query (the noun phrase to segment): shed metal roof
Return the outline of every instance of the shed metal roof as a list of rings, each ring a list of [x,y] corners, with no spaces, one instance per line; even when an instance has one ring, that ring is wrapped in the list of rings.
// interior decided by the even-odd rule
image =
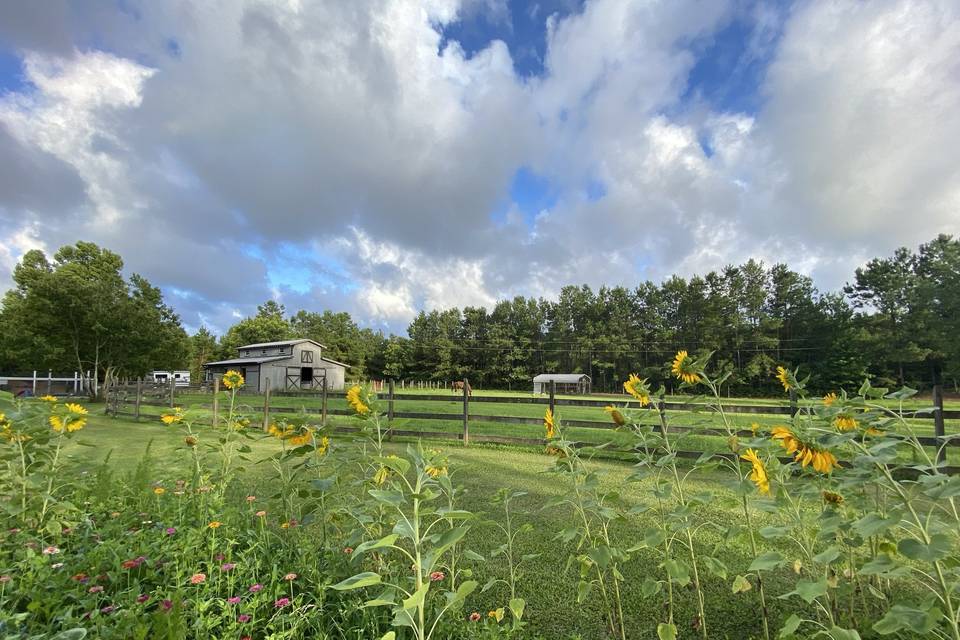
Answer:
[[[548,382],[553,381],[563,383],[574,383],[579,382],[584,379],[590,380],[590,378],[587,374],[577,373],[570,373],[566,374],[539,374],[533,378],[533,382]]]
[[[326,348],[325,346],[311,339],[303,338],[261,343],[248,344],[238,347],[238,350],[261,348],[266,348],[270,347],[292,345],[304,342],[311,342],[321,347]]]
[[[204,367],[215,366],[231,366],[236,365],[259,364],[281,360],[285,360],[291,357],[287,355],[281,356],[260,357],[238,358],[204,363]]]

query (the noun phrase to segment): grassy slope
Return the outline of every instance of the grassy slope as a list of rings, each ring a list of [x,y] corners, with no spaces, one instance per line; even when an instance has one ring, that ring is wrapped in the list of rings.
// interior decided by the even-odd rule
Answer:
[[[531,630],[547,638],[605,639],[597,598],[580,606],[575,603],[576,573],[563,571],[570,549],[553,540],[557,532],[567,527],[570,514],[561,508],[541,512],[540,507],[550,498],[566,490],[557,476],[542,473],[552,462],[542,454],[491,446],[446,446],[456,482],[467,488],[462,507],[497,518],[499,513],[489,506],[489,499],[503,486],[528,492],[517,504],[516,523],[531,522],[535,530],[521,539],[519,553],[540,553],[520,583],[520,595],[527,599]],[[173,452],[182,433],[175,427],[94,416],[79,440],[94,447],[73,445],[69,453],[75,461],[92,467],[110,451],[112,464],[120,470],[132,468],[151,442],[153,453],[171,479],[179,476],[186,462],[183,452]],[[728,543],[718,554],[732,572],[726,581],[711,577],[704,578],[712,638],[755,638],[760,632],[755,591],[734,596],[729,586],[735,574],[745,572],[751,558],[744,543]],[[660,576],[656,556],[641,550],[623,571],[629,580],[624,597],[630,638],[655,637],[656,622],[663,620],[665,605],[663,595],[643,599],[638,588],[644,576]],[[725,488],[729,477],[717,474],[701,474],[691,481],[691,490],[711,493],[714,498],[698,515],[723,527],[742,520],[731,493]],[[650,498],[650,483],[628,483],[629,465],[606,462],[594,464],[607,488],[620,492],[625,510]],[[794,576],[783,571],[766,576],[774,621],[782,621],[799,603],[787,603],[772,597],[791,590]],[[467,539],[470,547],[485,555],[500,542],[492,525],[477,526]],[[615,534],[625,548],[638,541],[640,528],[652,522],[647,515],[619,525]],[[695,617],[693,592],[682,588],[676,617],[682,631]],[[481,611],[503,605],[506,595],[495,590],[471,598],[467,607]],[[253,465],[245,474],[251,488],[269,478],[269,465]],[[506,569],[498,560],[476,568],[482,584],[492,574],[505,577]],[[277,440],[265,439],[254,444],[254,457],[263,457],[277,450]],[[718,532],[703,528],[698,537],[705,550],[721,542]],[[788,557],[794,557],[789,547],[780,549]],[[696,637],[689,629],[680,637]],[[768,523],[758,514],[759,526]],[[351,446],[338,437],[339,446]]]

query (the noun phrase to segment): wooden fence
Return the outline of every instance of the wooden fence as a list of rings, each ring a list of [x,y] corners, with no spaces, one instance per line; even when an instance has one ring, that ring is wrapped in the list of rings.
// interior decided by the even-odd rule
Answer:
[[[466,446],[473,442],[508,444],[527,446],[542,446],[545,440],[538,438],[484,434],[471,434],[470,425],[475,422],[527,425],[542,425],[543,418],[478,414],[470,412],[471,405],[484,403],[538,405],[555,412],[557,407],[606,407],[614,401],[582,398],[557,398],[553,383],[548,397],[472,396],[468,382],[464,379],[464,389],[461,395],[445,394],[426,395],[400,393],[393,381],[385,382],[386,424],[389,436],[394,436],[457,441]],[[175,409],[177,396],[183,394],[211,393],[211,403],[202,406],[212,411],[211,422],[215,427],[222,418],[218,380],[212,385],[178,387],[173,384],[159,384],[140,382],[130,385],[115,385],[111,387],[107,405],[107,413],[118,416],[159,419],[141,412],[144,405]],[[304,413],[317,416],[321,424],[326,425],[328,416],[353,416],[351,410],[328,407],[328,398],[343,398],[343,392],[328,392],[324,385],[320,392],[288,393],[264,393],[262,406],[251,407],[260,417],[259,422],[266,431],[273,415]],[[960,420],[960,410],[944,410],[942,390],[936,386],[933,395],[933,411],[913,413],[910,417],[933,420],[934,436],[919,436],[921,445],[937,448],[939,461],[946,463],[946,447],[960,447],[960,437],[946,438],[945,420]],[[753,405],[736,403],[724,404],[724,411],[730,414],[792,416],[801,410],[794,395],[789,405]],[[406,401],[449,403],[462,397],[462,411],[455,413],[396,411],[396,401]],[[400,429],[392,427],[396,419],[409,419],[426,422],[435,421],[457,421],[463,423],[461,432]],[[703,404],[684,402],[667,402],[662,400],[655,405],[648,405],[656,432],[661,430],[658,413],[701,411],[707,407]],[[670,433],[710,436],[728,436],[728,431],[714,427],[673,424],[667,422]],[[319,400],[320,406],[310,409],[276,406],[270,401],[277,396],[311,397]],[[564,426],[608,431],[616,426],[610,421],[563,419]],[[599,447],[603,452],[621,455],[633,453],[634,449],[618,449],[584,441],[574,443],[579,447]],[[679,457],[698,458],[706,453],[702,451],[677,451]],[[356,428],[337,426],[333,430],[346,433],[360,431]],[[640,408],[636,400],[616,401],[632,408]],[[735,432],[739,437],[752,437],[754,432],[743,429]],[[960,467],[946,467],[949,473],[960,473]],[[712,455],[731,455],[711,452]]]

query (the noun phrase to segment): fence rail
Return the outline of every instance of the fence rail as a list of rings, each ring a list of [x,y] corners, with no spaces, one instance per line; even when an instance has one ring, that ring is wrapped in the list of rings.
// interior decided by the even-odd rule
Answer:
[[[494,423],[524,425],[541,425],[542,418],[470,413],[471,403],[538,405],[554,409],[559,406],[588,407],[603,407],[611,404],[612,400],[557,398],[553,384],[547,397],[473,396],[465,379],[463,393],[439,394],[411,394],[397,393],[395,383],[386,383],[387,423],[388,432],[393,436],[460,441],[466,446],[473,442],[482,442],[531,446],[544,445],[544,439],[516,436],[470,433],[470,423]],[[211,391],[212,403],[201,406],[212,411],[212,424],[216,426],[221,418],[219,400],[219,381],[215,381],[212,387],[177,387],[173,385],[150,385],[140,382],[134,385],[115,385],[110,388],[107,406],[108,413],[117,416],[160,419],[143,413],[142,407],[175,408],[177,395]],[[343,392],[329,392],[324,388],[318,393],[265,393],[262,407],[251,407],[253,413],[260,415],[263,428],[267,428],[272,414],[304,414],[318,416],[322,424],[326,425],[328,416],[352,416],[352,411],[328,407],[329,398],[343,398]],[[938,460],[945,465],[947,448],[960,447],[960,437],[946,438],[944,420],[960,419],[960,411],[943,409],[942,393],[934,389],[934,407],[913,412],[910,417],[933,420],[935,436],[921,436],[917,438],[921,445],[938,448]],[[733,414],[785,416],[795,415],[801,408],[795,397],[787,404],[769,405],[725,404],[724,411]],[[396,401],[439,402],[448,403],[462,400],[462,411],[450,412],[396,411]],[[462,423],[462,432],[399,429],[392,425],[397,418],[428,422],[441,421]],[[698,425],[668,424],[670,432],[706,436],[727,436],[728,432],[720,428]],[[320,400],[322,406],[313,409],[271,405],[271,397],[310,397]],[[698,412],[708,408],[708,403],[686,402],[660,402],[657,410],[668,412]],[[563,422],[570,427],[610,431],[615,426],[610,422],[568,419]],[[583,441],[575,444],[621,455],[633,453],[635,449],[624,449]],[[726,455],[722,452],[680,451],[678,455],[685,458],[697,458],[703,455]],[[753,436],[753,431],[739,428],[734,434],[742,437]],[[628,400],[617,404],[640,409],[639,402]],[[334,425],[334,431],[349,433],[354,428]],[[948,473],[960,474],[960,467],[945,467]],[[660,430],[659,419],[652,421],[655,430]]]

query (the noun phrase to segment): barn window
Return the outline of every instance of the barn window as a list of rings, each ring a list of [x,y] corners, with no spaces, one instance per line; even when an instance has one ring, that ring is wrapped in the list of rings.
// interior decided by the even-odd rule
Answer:
[[[301,363],[314,363],[313,355],[314,355],[312,351],[301,351]]]

